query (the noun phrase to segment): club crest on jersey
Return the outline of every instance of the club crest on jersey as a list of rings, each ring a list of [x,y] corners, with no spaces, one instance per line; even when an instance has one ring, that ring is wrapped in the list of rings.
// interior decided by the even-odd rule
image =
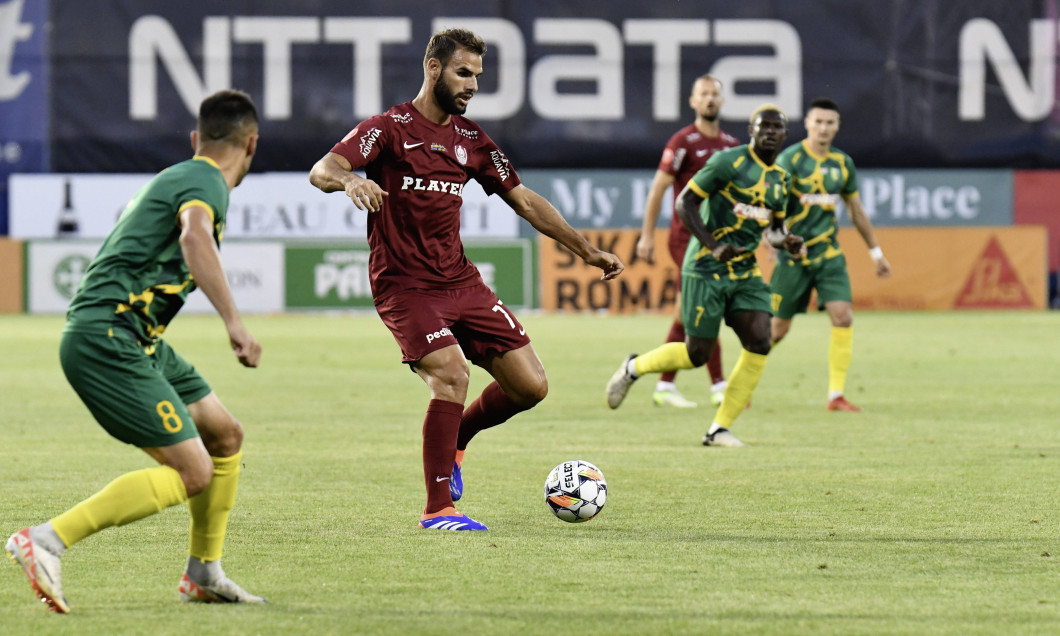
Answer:
[[[502,182],[507,180],[510,175],[509,165],[509,161],[505,155],[499,150],[493,150],[490,154],[495,167]]]
[[[376,141],[381,134],[381,130],[377,128],[372,128],[361,137],[359,146],[360,152],[364,158],[368,157],[372,150]]]
[[[460,164],[466,165],[468,156],[467,151],[462,145],[457,145],[455,148],[456,157]]]
[[[448,152],[445,146],[441,144],[436,142],[432,142],[430,147],[432,151],[441,152]]]
[[[736,202],[733,208],[733,212],[738,216],[753,219],[762,222],[768,222],[773,214],[771,209],[761,206],[756,206],[741,202]]]
[[[395,121],[399,123],[406,124],[412,123],[413,119],[410,113],[389,113],[390,117]]]

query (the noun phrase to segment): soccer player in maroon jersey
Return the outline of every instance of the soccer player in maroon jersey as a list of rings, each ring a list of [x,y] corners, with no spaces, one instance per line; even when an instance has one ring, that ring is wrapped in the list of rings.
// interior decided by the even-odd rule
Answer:
[[[449,29],[432,35],[424,59],[424,82],[416,98],[359,124],[311,168],[310,182],[324,192],[344,191],[359,209],[368,210],[369,269],[375,307],[401,348],[403,359],[427,384],[431,397],[423,427],[423,460],[427,499],[419,526],[447,530],[486,530],[486,526],[457,511],[453,503],[463,495],[461,468],[464,450],[475,433],[497,425],[540,402],[547,394],[547,379],[542,365],[522,325],[483,281],[477,268],[467,259],[459,236],[462,188],[474,177],[488,194],[496,194],[538,231],[560,242],[588,264],[602,269],[605,281],[617,277],[624,268],[618,257],[593,247],[569,225],[548,201],[522,184],[506,156],[476,123],[462,116],[476,91],[486,46],[480,38],[466,29]],[[469,376],[468,359],[495,378],[465,410]],[[353,173],[363,168],[367,179]]]
[[[739,145],[739,140],[720,130],[718,119],[723,102],[721,81],[710,75],[702,75],[693,82],[689,103],[695,113],[694,122],[676,132],[666,144],[645,204],[645,214],[641,234],[636,247],[637,257],[654,264],[654,232],[664,194],[671,185],[674,198],[682,190],[692,176],[698,172],[714,152]],[[671,219],[668,244],[670,254],[677,267],[675,281],[678,292],[681,285],[681,266],[691,234],[675,212]],[[661,374],[652,397],[656,405],[694,408],[697,404],[685,398],[677,389],[674,383],[677,371],[669,371]],[[721,359],[721,348],[718,342],[706,366],[712,382],[712,403],[720,404],[726,385]],[[674,318],[665,342],[685,342],[685,332],[681,317],[680,296],[678,296]]]

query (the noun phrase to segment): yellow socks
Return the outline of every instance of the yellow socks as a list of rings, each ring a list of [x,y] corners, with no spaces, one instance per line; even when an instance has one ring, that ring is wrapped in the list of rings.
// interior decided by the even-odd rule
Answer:
[[[183,481],[176,470],[166,465],[135,471],[118,477],[96,494],[51,520],[52,525],[56,533],[67,547],[96,532],[112,526],[121,526],[151,515],[188,499]]]
[[[714,422],[727,429],[732,423],[745,409],[748,402],[762,375],[767,359],[767,355],[755,354],[743,349],[740,356],[728,379],[728,384],[724,394],[724,398],[714,418]]]
[[[832,327],[828,357],[829,361],[829,396],[833,397],[844,392],[847,374],[852,358],[852,327]]]
[[[191,533],[189,554],[203,561],[215,561],[221,558],[229,514],[234,505],[239,477],[242,451],[230,457],[211,457],[214,467],[212,481],[206,490],[188,500],[191,517]]]
[[[646,373],[660,372],[674,370],[691,369],[695,367],[689,357],[685,343],[681,342],[671,342],[662,345],[653,350],[639,356],[634,361],[635,369],[638,377]]]

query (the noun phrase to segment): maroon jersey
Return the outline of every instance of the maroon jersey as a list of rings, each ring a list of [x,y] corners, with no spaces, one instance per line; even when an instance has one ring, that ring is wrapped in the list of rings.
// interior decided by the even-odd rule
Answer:
[[[496,144],[471,120],[454,114],[446,127],[428,120],[408,102],[363,121],[330,150],[345,157],[355,169],[364,169],[366,175],[388,193],[379,212],[368,214],[369,266],[371,285],[376,302],[396,292],[406,289],[442,289],[466,287],[482,280],[478,270],[466,257],[459,234],[463,187],[471,177],[477,180],[487,194],[505,193],[520,184],[520,179]]]
[[[693,123],[676,132],[667,143],[657,169],[673,176],[675,180],[672,190],[672,195],[675,199],[689,181],[715,152],[740,145],[740,140],[720,130],[718,137],[708,137],[699,132]],[[669,241],[671,253],[680,253],[682,258],[674,258],[679,266],[691,235],[676,213],[671,218]]]

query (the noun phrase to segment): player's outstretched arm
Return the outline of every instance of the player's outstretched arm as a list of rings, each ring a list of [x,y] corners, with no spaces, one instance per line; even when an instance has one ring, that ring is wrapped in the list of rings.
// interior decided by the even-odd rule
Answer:
[[[309,174],[309,180],[316,187],[326,193],[344,191],[359,209],[375,213],[381,209],[383,198],[389,194],[380,188],[378,184],[353,172],[353,165],[343,156],[336,153],[329,152],[313,166]]]
[[[212,216],[206,207],[195,205],[185,209],[180,213],[181,233],[179,241],[184,259],[197,286],[202,289],[223,320],[233,349],[240,363],[248,367],[257,367],[261,354],[261,345],[245,328],[234,303],[217,246],[212,233]]]
[[[650,264],[654,264],[654,231],[661,209],[662,202],[666,191],[672,186],[675,180],[674,176],[661,170],[657,170],[647,197],[644,210],[644,218],[641,233],[636,246],[637,257],[644,260]]]
[[[877,276],[883,278],[888,277],[891,273],[891,268],[880,247],[875,236],[872,224],[860,202],[860,198],[857,192],[843,197],[853,224],[863,239],[875,264]]]
[[[501,196],[518,215],[525,219],[539,232],[561,243],[588,264],[600,268],[603,272],[602,279],[609,280],[618,276],[625,268],[617,256],[594,247],[580,234],[573,229],[562,216],[546,199],[527,187],[521,184]]]

